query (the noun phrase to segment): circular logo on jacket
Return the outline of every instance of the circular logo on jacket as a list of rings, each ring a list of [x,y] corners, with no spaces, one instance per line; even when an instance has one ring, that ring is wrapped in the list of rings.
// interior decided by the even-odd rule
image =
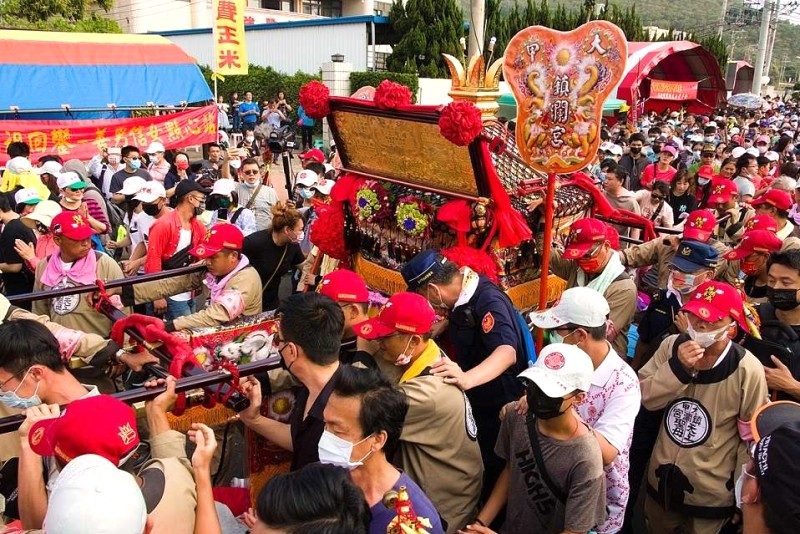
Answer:
[[[544,365],[549,369],[554,370],[558,370],[564,367],[565,363],[565,358],[560,352],[554,352],[547,355],[544,360]]]
[[[51,305],[53,312],[57,315],[63,316],[75,311],[80,303],[81,297],[80,293],[53,298]],[[67,279],[65,279],[51,289],[60,289],[75,286]]]
[[[466,431],[469,438],[473,441],[477,441],[477,425],[475,421],[470,401],[469,400],[465,393],[462,393],[464,397],[465,407],[465,421]]]
[[[703,444],[710,437],[712,422],[709,412],[696,399],[685,397],[674,401],[666,408],[664,419],[664,428],[671,440],[679,446],[685,448],[692,448]]]

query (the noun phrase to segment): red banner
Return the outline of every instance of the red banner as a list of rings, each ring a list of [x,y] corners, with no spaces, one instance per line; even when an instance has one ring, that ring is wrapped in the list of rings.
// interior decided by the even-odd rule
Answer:
[[[650,91],[650,99],[678,101],[693,100],[697,98],[698,82],[694,81],[690,82],[678,82],[658,80],[651,80]]]
[[[127,119],[83,120],[66,121],[62,120],[8,120],[0,121],[0,164],[8,160],[7,147],[11,142],[20,141],[27,143],[31,150],[31,161],[35,161],[42,156],[55,153],[65,159],[77,158],[88,161],[104,147],[134,145],[143,150],[153,141],[160,141],[168,150],[217,141],[218,110],[214,104],[200,108],[157,116]]]

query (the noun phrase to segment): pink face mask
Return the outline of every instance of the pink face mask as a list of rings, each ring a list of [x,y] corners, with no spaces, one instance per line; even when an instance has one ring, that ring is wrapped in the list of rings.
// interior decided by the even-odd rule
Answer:
[[[188,162],[180,161],[178,162],[176,162],[176,168],[179,170],[187,170],[189,166]]]

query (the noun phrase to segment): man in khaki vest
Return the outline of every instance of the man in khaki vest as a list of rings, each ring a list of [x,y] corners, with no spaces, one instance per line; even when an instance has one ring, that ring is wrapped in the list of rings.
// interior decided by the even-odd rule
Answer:
[[[477,430],[469,401],[460,389],[431,374],[430,369],[434,362],[448,358],[431,338],[430,332],[436,315],[426,298],[414,293],[399,293],[390,298],[379,316],[354,326],[355,333],[363,338],[378,341],[381,349],[379,355],[402,372],[398,382],[408,399],[409,406],[394,463],[403,469],[423,489],[447,523],[447,533],[455,533],[474,518],[482,484],[483,466],[477,439]]]

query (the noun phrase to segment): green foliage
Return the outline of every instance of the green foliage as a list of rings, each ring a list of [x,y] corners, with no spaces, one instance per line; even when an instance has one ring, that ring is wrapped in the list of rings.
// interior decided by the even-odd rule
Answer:
[[[387,68],[395,72],[417,73],[423,77],[444,78],[450,76],[441,54],[446,53],[459,57],[462,49],[459,40],[464,36],[463,13],[456,0],[408,0],[404,8],[400,0],[396,0],[390,11],[390,22],[394,35],[401,36],[387,60]]]
[[[350,75],[351,93],[355,93],[359,88],[367,86],[377,87],[383,80],[389,80],[406,86],[411,90],[414,102],[419,89],[419,75],[410,73],[402,73],[383,71],[365,71],[363,72],[352,72]]]
[[[284,91],[287,101],[293,106],[292,118],[296,118],[297,96],[301,87],[306,83],[312,80],[321,80],[321,76],[307,74],[299,71],[293,75],[289,75],[277,72],[270,67],[266,67],[250,64],[247,75],[231,76],[226,76],[224,80],[218,80],[218,94],[224,96],[226,102],[230,103],[230,96],[232,92],[237,91],[240,100],[244,100],[244,94],[247,90],[252,92],[254,101],[260,103],[266,100],[276,99],[278,91]],[[214,81],[211,76],[212,72],[211,68],[207,66],[200,66],[202,73],[212,91],[214,87]]]
[[[107,11],[113,6],[113,0],[38,0],[34,2],[27,0],[1,0],[0,5],[0,25],[16,29],[100,33],[121,33],[121,29],[116,22],[93,13],[89,10],[95,6]]]

